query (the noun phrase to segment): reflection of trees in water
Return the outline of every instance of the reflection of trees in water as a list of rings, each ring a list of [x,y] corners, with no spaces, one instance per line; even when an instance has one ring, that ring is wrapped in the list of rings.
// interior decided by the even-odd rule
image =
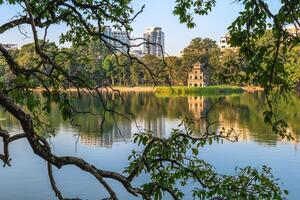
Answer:
[[[264,121],[263,113],[267,108],[264,103],[265,102],[264,95],[261,93],[247,94],[247,93],[240,96],[234,96],[222,98],[222,103],[217,105],[215,109],[220,111],[220,113],[214,113],[220,117],[220,126],[229,127],[229,126],[233,127],[238,130],[241,135],[241,139],[252,140],[259,143],[270,145],[275,145],[281,141],[279,136],[273,133],[271,127],[266,125]],[[277,102],[278,108],[278,112],[282,118],[286,120],[289,124],[295,140],[290,142],[296,145],[299,140],[297,139],[300,132],[300,125],[295,121],[299,121],[299,117],[295,119],[295,112],[300,109],[300,101],[296,96],[292,95],[290,98],[290,102],[283,98],[279,98]]]
[[[219,120],[219,127],[215,127],[216,130],[224,126],[226,129],[233,128],[241,135],[240,140],[252,140],[259,143],[270,145],[276,145],[279,140],[278,136],[271,131],[271,128],[265,125],[263,119],[263,111],[267,109],[264,104],[264,95],[261,93],[248,94],[248,93],[238,96],[216,97],[202,97],[198,96],[180,97],[157,97],[151,93],[121,93],[129,110],[134,114],[141,129],[149,129],[159,136],[166,137],[166,127],[167,119],[177,119],[180,117],[185,117],[198,119],[205,114],[212,105],[215,105],[209,114],[209,121]],[[77,114],[74,119],[73,123],[78,125],[77,130],[81,136],[80,141],[85,144],[89,145],[104,146],[111,146],[113,142],[120,141],[129,140],[134,132],[136,132],[135,124],[119,116],[115,116],[115,121],[112,115],[105,115],[105,122],[102,128],[100,128],[103,115],[103,107],[94,97],[86,95],[79,98],[74,98],[73,105],[78,110],[91,112],[97,115],[83,114]],[[300,132],[299,114],[300,106],[299,98],[295,95],[291,95],[288,99],[278,98],[278,111],[283,118],[287,120],[294,134],[293,136],[297,139]],[[52,122],[54,128],[58,131],[61,126],[70,126],[69,122],[64,122],[61,116],[58,112],[58,108],[53,104],[51,113],[49,117]],[[0,111],[0,124],[4,127],[13,129],[18,125],[14,118]],[[110,106],[119,112],[125,113],[124,105],[118,95],[110,96],[115,100]],[[205,129],[205,122],[197,120],[191,127],[197,131]],[[118,127],[115,125],[116,120]]]
[[[11,130],[16,128],[17,125],[19,128],[19,125],[17,121],[13,116],[6,112],[2,110],[0,110],[0,122],[1,126],[5,127],[7,130]]]

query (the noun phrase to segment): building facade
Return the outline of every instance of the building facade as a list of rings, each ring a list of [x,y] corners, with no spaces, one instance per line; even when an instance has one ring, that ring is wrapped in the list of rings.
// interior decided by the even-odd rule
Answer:
[[[18,45],[16,44],[2,44],[3,47],[7,50],[17,50],[18,49]]]
[[[161,27],[149,27],[151,28],[146,28],[146,29],[143,36],[145,41],[145,43],[143,49],[143,54],[146,55],[153,55],[158,57],[162,57],[165,50],[165,37],[164,32],[163,32]]]
[[[118,50],[116,51],[120,51],[126,53],[128,51],[128,47],[130,44],[130,35],[128,35],[126,31],[112,31],[112,38],[117,39],[115,40],[111,40],[111,44]]]
[[[199,63],[194,64],[194,65],[191,71],[189,72],[188,77],[188,87],[203,87],[209,85],[209,71],[206,64],[202,64],[198,62]]]
[[[221,52],[227,49],[232,49],[232,48],[229,43],[230,37],[229,33],[228,32],[225,36],[221,37],[219,43],[219,47],[221,50]]]
[[[137,58],[139,58],[143,57],[143,51],[140,49],[132,49],[130,52],[131,55]]]
[[[120,52],[127,53],[128,49],[128,46],[130,46],[130,34],[125,31],[115,31],[109,26],[105,26],[104,29],[104,35],[108,37],[104,37],[104,40],[114,47],[111,49],[113,50],[117,53]]]
[[[111,42],[111,39],[110,39],[112,36],[112,30],[110,26],[105,26],[104,29],[104,35],[108,37],[103,37],[104,40],[109,43]]]
[[[296,37],[300,37],[300,27],[299,26],[291,25],[286,27],[287,32],[291,34],[292,36]]]

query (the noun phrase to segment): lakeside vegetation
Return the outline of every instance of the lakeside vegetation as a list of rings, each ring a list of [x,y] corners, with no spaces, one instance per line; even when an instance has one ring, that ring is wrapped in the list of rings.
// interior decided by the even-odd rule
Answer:
[[[161,86],[155,88],[154,92],[161,95],[183,95],[181,96],[188,95],[195,95],[210,96],[223,95],[236,94],[240,94],[244,92],[245,91],[242,87],[234,86],[227,86],[222,85],[218,86],[214,86],[198,87],[178,86],[171,87]]]

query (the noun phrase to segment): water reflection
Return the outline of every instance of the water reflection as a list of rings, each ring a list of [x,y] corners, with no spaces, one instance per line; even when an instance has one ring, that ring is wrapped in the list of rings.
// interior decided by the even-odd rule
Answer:
[[[126,93],[122,95],[126,103],[126,107],[135,115],[137,124],[140,129],[152,130],[154,134],[160,137],[166,137],[173,126],[180,122],[179,118],[184,117],[199,119],[213,106],[209,113],[209,121],[219,121],[216,129],[223,127],[226,129],[232,128],[240,134],[240,140],[245,141],[254,141],[259,144],[273,146],[283,141],[277,135],[272,133],[271,128],[264,124],[263,119],[263,112],[266,108],[264,102],[264,95],[261,93],[248,93],[237,96],[215,97],[192,96],[182,97],[158,97],[150,93]],[[79,141],[83,144],[94,146],[111,147],[114,142],[118,142],[129,141],[134,133],[138,131],[137,127],[135,123],[119,116],[113,116],[107,112],[105,116],[105,122],[101,130],[101,123],[103,116],[103,109],[101,104],[95,97],[89,96],[84,96],[81,98],[74,98],[74,106],[77,110],[88,111],[98,114],[96,116],[85,114],[76,114],[74,123],[79,125],[76,131],[80,134]],[[291,95],[288,101],[283,97],[278,100],[278,111],[282,117],[288,121],[295,141],[291,141],[296,147],[299,141],[300,127],[299,122],[300,116],[297,111],[300,109],[299,97],[296,95]],[[53,104],[50,119],[56,131],[59,132],[61,127],[70,127],[69,123],[64,121],[59,113],[57,106]],[[0,111],[0,121],[1,125],[9,129],[13,129],[18,125],[14,118]],[[125,112],[123,102],[115,95],[111,97],[114,101],[112,107],[119,112]],[[198,120],[192,127],[196,131],[205,128],[205,123]]]
[[[144,120],[142,128],[145,130],[150,130],[159,137],[165,137],[166,135],[166,120],[163,118],[158,118],[155,120]]]
[[[194,118],[194,119],[198,119],[201,118],[204,111],[205,106],[204,103],[205,103],[204,100],[205,98],[202,96],[188,96],[188,104],[189,110],[192,114]]]

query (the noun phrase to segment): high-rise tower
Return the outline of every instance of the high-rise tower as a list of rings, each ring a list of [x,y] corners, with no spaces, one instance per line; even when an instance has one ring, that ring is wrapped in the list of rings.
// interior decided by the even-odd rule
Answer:
[[[146,55],[152,55],[160,57],[162,57],[163,53],[164,53],[165,47],[164,32],[163,32],[161,27],[152,27],[150,28],[146,28],[145,32],[144,33],[145,45],[144,43],[143,54]]]

